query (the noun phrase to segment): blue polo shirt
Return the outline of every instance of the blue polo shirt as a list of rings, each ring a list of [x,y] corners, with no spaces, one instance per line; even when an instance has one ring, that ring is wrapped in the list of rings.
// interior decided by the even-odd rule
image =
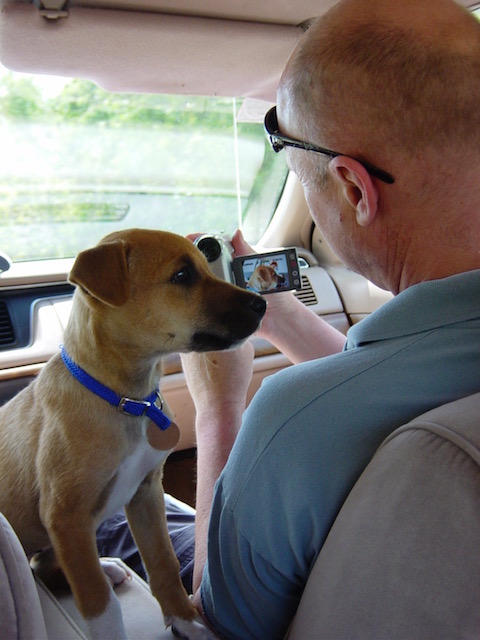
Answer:
[[[270,639],[283,637],[295,612],[309,573],[332,524],[350,490],[384,438],[396,428],[429,409],[480,390],[480,271],[472,271],[443,279],[416,284],[398,295],[349,331],[343,353],[291,367],[266,379],[244,415],[243,425],[224,471],[217,483],[210,524],[208,558],[203,577],[201,593],[205,614],[219,634],[229,639]]]

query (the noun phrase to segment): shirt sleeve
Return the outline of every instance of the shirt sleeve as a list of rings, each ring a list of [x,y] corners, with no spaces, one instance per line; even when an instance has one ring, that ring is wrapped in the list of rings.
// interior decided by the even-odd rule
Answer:
[[[214,506],[211,523],[208,561],[205,567],[201,588],[202,606],[208,621],[220,636],[231,640],[250,639],[283,639],[296,610],[302,592],[303,582],[287,578],[254,548],[251,542],[240,531],[230,510],[224,508],[219,515],[219,509]],[[217,500],[221,491],[217,490]]]

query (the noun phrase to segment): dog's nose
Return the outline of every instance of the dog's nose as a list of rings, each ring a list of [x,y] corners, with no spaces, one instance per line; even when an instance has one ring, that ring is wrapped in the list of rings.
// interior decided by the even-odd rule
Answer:
[[[251,300],[250,305],[251,309],[258,314],[258,315],[263,316],[266,310],[266,301],[261,296],[257,295]]]

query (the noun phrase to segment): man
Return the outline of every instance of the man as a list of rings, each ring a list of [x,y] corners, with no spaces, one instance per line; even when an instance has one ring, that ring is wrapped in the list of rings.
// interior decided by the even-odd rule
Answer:
[[[244,414],[246,391],[251,376],[253,349],[249,342],[236,351],[184,356],[184,368],[197,411],[198,467],[194,589],[195,601],[216,633],[227,638],[282,638],[296,610],[308,575],[343,501],[384,438],[398,426],[433,407],[480,390],[480,132],[480,25],[451,0],[342,0],[310,28],[292,54],[279,85],[277,110],[267,113],[266,126],[276,151],[284,145],[289,165],[301,180],[313,220],[345,264],[395,294],[395,298],[349,331],[346,340],[288,293],[272,295],[260,333],[298,364],[266,380]],[[237,254],[249,251],[238,234],[233,241]]]
[[[302,183],[313,220],[345,264],[395,294],[395,298],[350,331],[343,351],[344,339],[291,297],[272,296],[261,333],[300,364],[267,379],[243,415],[247,385],[252,371],[252,347],[248,343],[238,351],[184,357],[185,370],[197,411],[198,472],[195,574],[196,601],[214,631],[226,638],[282,638],[294,614],[313,563],[346,496],[383,439],[397,427],[430,408],[480,390],[480,181],[480,126],[480,25],[452,0],[343,0],[312,26],[292,54],[279,85],[277,111],[269,113],[265,122],[275,148],[285,146],[287,161]],[[242,239],[233,241],[238,252],[243,252]]]

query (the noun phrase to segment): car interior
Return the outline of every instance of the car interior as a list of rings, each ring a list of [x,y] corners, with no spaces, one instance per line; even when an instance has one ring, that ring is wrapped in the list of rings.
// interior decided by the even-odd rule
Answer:
[[[300,183],[279,154],[272,154],[263,130],[263,117],[276,100],[276,87],[290,53],[313,19],[332,7],[337,0],[263,0],[18,0],[0,0],[0,405],[7,401],[33,380],[51,356],[58,352],[72,305],[73,285],[67,279],[76,254],[114,230],[135,227],[157,228],[184,234],[198,232],[229,237],[239,226],[257,252],[295,246],[300,261],[301,287],[294,295],[343,333],[382,305],[392,296],[341,264],[312,222]],[[480,397],[474,396],[426,414],[394,433],[381,447],[347,500],[321,552],[288,637],[293,638],[403,638],[474,637],[480,626],[464,630],[462,623],[478,605],[480,561],[475,550],[479,538],[480,436],[476,431]],[[82,622],[68,593],[52,593],[32,578],[26,558],[5,518],[0,533],[0,629],[16,629],[8,638],[85,638]],[[165,465],[165,491],[194,507],[195,495],[195,415],[178,354],[167,357],[160,387],[181,431],[180,441]],[[167,638],[159,609],[142,580],[135,580],[119,595],[130,637]],[[255,358],[249,398],[253,397],[263,379],[292,364],[267,341],[254,336]],[[434,462],[421,436],[426,433],[446,446]],[[463,455],[465,472],[449,483],[448,469],[456,455]],[[423,545],[409,548],[403,543],[414,525]],[[452,573],[449,566],[464,566],[463,578],[445,590]],[[458,529],[469,528],[472,546],[458,544]],[[449,611],[447,626],[438,627],[438,611]],[[428,486],[433,483],[438,501],[430,500]],[[474,10],[470,0],[458,2]]]

